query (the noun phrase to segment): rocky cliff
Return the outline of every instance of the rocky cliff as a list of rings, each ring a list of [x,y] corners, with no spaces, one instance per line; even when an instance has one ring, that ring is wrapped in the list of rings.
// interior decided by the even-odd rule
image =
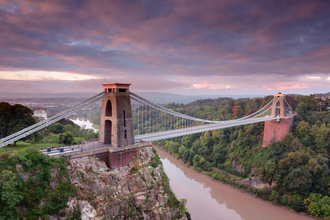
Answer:
[[[68,216],[72,219],[94,220],[103,219],[135,219],[139,220],[158,219],[186,219],[185,200],[178,201],[170,188],[168,179],[164,171],[158,155],[151,147],[148,147],[137,150],[130,165],[114,170],[109,170],[105,163],[94,157],[87,157],[70,160],[67,168],[75,193],[69,199],[67,205],[69,206],[60,214],[50,216],[50,219],[67,219]]]

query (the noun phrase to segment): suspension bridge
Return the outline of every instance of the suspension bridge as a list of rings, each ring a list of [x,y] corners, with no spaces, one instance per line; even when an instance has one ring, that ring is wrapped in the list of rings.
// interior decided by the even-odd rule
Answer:
[[[275,94],[273,99],[257,111],[247,116],[233,120],[223,121],[215,121],[198,118],[177,112],[152,102],[128,90],[130,84],[115,83],[113,84],[103,84],[104,91],[68,109],[15,133],[1,139],[0,142],[0,148],[26,137],[47,127],[85,108],[102,99],[101,115],[99,139],[96,144],[102,148],[109,148],[113,152],[118,152],[133,148],[143,142],[147,142],[177,137],[197,133],[226,128],[254,123],[265,122],[264,141],[263,145],[267,146],[272,140],[279,141],[288,133],[292,132],[292,127],[293,119],[296,114],[285,99],[283,94]],[[80,153],[81,150],[72,150],[71,154]],[[50,155],[54,154],[61,155],[57,152],[45,152]],[[122,158],[120,164],[123,165]]]

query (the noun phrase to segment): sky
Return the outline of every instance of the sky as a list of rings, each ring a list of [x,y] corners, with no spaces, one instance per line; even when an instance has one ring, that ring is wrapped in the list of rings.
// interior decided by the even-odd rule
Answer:
[[[131,83],[131,90],[137,92],[164,92],[190,95],[268,95],[280,92],[285,93],[305,94],[330,92],[330,0],[324,0],[189,0],[95,0],[91,1],[75,0],[38,1],[34,0],[0,0],[0,93],[22,92],[27,93],[96,93],[103,90],[101,84],[118,82]]]

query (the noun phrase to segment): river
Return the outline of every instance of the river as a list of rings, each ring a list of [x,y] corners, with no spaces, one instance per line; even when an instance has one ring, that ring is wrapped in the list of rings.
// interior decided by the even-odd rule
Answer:
[[[69,119],[72,121],[76,124],[80,126],[81,127],[85,127],[85,129],[91,129],[95,131],[96,132],[99,130],[97,129],[96,129],[93,127],[93,123],[87,120],[85,121],[86,120],[82,118],[79,118],[75,119]]]
[[[181,161],[176,159],[175,157],[159,147],[155,147],[163,163],[164,169],[170,180],[170,185],[173,191],[176,195],[178,199],[184,198],[187,199],[187,207],[193,220],[278,220],[312,220],[313,218],[306,216],[272,205],[267,202],[236,190],[233,188],[196,171],[192,168],[187,166]]]

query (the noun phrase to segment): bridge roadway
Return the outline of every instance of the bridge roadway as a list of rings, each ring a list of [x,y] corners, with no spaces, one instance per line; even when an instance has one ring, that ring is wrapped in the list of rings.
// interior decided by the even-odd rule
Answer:
[[[148,141],[153,141],[182,136],[192,134],[204,132],[214,130],[226,128],[243,125],[254,123],[269,121],[274,120],[281,120],[277,117],[273,117],[268,116],[264,117],[256,118],[240,120],[227,121],[221,124],[213,124],[198,126],[191,127],[179,129],[169,130],[160,132],[152,133],[141,135],[136,135],[135,138],[135,142],[138,142],[139,140]]]
[[[118,148],[116,147],[112,147],[111,145],[107,144],[100,144],[99,141],[93,141],[83,144],[66,146],[52,147],[50,152],[47,151],[47,147],[46,149],[41,149],[40,152],[51,157],[69,156],[72,158],[76,158],[86,156],[93,155],[93,153],[111,152],[116,152],[124,150],[133,149],[147,146],[151,146],[153,144],[150,142],[142,141],[138,141],[133,145],[127,146],[123,146]],[[63,149],[63,152],[60,151],[60,149]]]
[[[274,120],[280,120],[276,117],[269,117],[265,117],[240,120],[227,121],[222,124],[212,124],[192,127],[165,131],[140,135],[135,135],[135,144],[131,146],[127,146],[130,148],[135,148],[150,145],[152,141],[160,140],[170,138],[209,131],[214,130],[237,126],[249,124]],[[118,148],[112,148],[111,145],[99,144],[98,141],[93,141],[88,143],[72,146],[67,146],[52,148],[51,152],[47,152],[47,149],[39,150],[43,153],[51,157],[55,157],[73,155],[79,154],[86,155],[93,151],[100,151],[108,149],[112,152],[113,151],[119,151],[128,148],[125,146]],[[63,148],[64,152],[60,152],[59,148]]]

